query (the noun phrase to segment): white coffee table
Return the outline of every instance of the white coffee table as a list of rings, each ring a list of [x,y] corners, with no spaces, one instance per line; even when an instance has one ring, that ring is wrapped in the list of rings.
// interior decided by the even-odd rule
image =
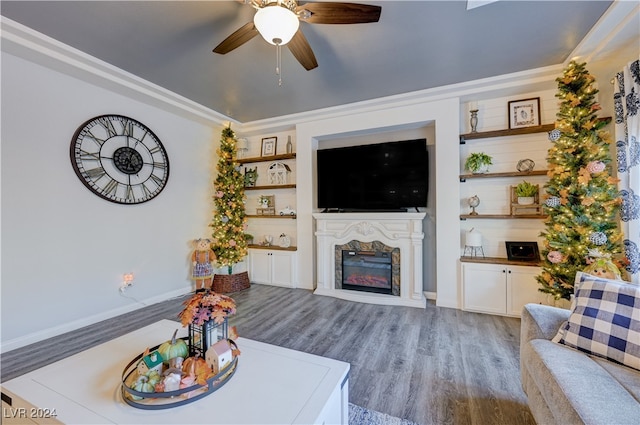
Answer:
[[[241,352],[236,373],[222,388],[198,401],[182,406],[161,410],[142,410],[128,405],[122,400],[120,381],[123,368],[148,346],[152,347],[170,338],[175,329],[180,329],[179,335],[186,336],[186,329],[177,322],[164,320],[1,384],[3,400],[2,423],[32,423],[99,424],[277,424],[348,423],[348,376],[350,364],[339,361],[241,338],[236,341]]]

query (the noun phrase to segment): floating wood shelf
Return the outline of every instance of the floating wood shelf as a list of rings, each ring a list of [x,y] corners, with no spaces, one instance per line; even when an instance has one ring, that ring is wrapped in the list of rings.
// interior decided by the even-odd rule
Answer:
[[[245,187],[245,191],[252,190],[266,190],[281,189],[296,188],[296,184],[286,184],[282,185],[267,185],[255,186]]]
[[[514,172],[486,173],[474,174],[462,174],[459,176],[460,182],[464,182],[468,179],[489,178],[515,177],[539,176],[543,176],[547,175],[547,170],[532,170],[534,171]]]
[[[460,144],[464,144],[468,140],[496,137],[510,136],[548,132],[555,128],[555,123],[514,129],[509,129],[489,131],[471,133],[461,134],[460,137]]]
[[[460,134],[460,144],[465,144],[467,140],[481,139],[486,138],[510,136],[548,132],[556,128],[554,123],[537,126],[526,127],[514,129],[508,129],[489,131],[470,133]],[[607,123],[611,121],[611,117],[602,117],[597,119],[600,121],[606,121]]]
[[[510,265],[527,266],[538,267],[542,265],[541,261],[522,261],[508,260],[507,258],[495,257],[468,257],[462,256],[460,259],[461,262],[474,263],[497,264]]]
[[[479,214],[475,215],[465,214],[461,214],[460,217],[461,220],[472,219],[544,219],[548,217],[546,215],[534,214],[522,214],[518,215],[502,214]]]
[[[275,250],[286,251],[297,251],[297,247],[295,246],[286,247],[282,247],[275,245],[269,245],[250,244],[249,243],[248,248],[253,249]]]
[[[292,159],[296,158],[296,153],[291,153],[287,154],[282,154],[269,156],[242,158],[236,159],[239,164],[251,163],[262,162],[266,162],[278,160]]]
[[[277,215],[279,214],[273,215],[251,215],[247,214],[246,217],[249,218],[255,218],[276,219],[295,219],[298,217],[295,215]]]

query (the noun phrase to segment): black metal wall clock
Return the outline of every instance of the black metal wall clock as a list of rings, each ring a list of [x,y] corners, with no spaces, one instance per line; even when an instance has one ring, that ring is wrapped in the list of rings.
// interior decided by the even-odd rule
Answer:
[[[157,136],[145,125],[133,119],[119,115],[103,115],[88,120],[79,127],[72,138],[70,149],[70,159],[75,172],[85,186],[103,199],[120,204],[139,204],[150,200],[157,196],[166,186],[169,175],[169,161],[166,151]]]

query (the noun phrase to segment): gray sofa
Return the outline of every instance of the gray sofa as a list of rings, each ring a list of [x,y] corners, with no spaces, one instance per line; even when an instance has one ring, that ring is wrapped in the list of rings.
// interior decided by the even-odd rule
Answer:
[[[613,425],[626,424],[640,424],[640,371],[593,356],[551,341],[564,321],[569,317],[571,311],[544,305],[528,304],[523,309],[521,321],[520,359],[522,386],[528,398],[528,404],[538,425],[557,424],[609,424]]]

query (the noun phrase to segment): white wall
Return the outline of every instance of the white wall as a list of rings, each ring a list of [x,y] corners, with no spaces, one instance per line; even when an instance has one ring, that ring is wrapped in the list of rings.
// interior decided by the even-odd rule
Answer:
[[[4,351],[140,307],[144,303],[154,302],[191,290],[189,257],[192,251],[191,240],[209,235],[208,225],[212,209],[210,198],[215,151],[221,128],[195,122],[3,52],[2,57],[2,155],[1,159],[2,231],[1,273],[2,289],[2,347]],[[86,189],[74,173],[69,156],[69,146],[75,130],[87,119],[109,113],[126,115],[143,123],[154,131],[167,150],[170,162],[170,174],[167,186],[156,198],[144,204],[123,206],[103,200]],[[134,286],[122,297],[118,289],[125,272],[135,273]]]

